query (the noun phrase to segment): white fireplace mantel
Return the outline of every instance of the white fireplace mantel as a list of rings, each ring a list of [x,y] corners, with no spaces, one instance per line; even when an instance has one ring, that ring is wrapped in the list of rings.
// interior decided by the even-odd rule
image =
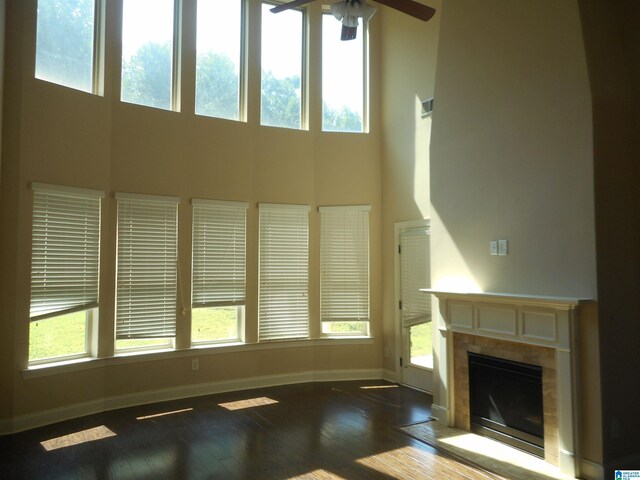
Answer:
[[[572,477],[576,476],[578,413],[576,386],[577,377],[575,356],[576,336],[576,308],[586,300],[576,298],[498,293],[464,293],[423,288],[424,293],[436,295],[439,305],[439,315],[434,317],[438,332],[434,341],[434,397],[432,413],[437,420],[448,426],[454,426],[455,397],[454,386],[453,334],[457,332],[513,342],[552,348],[556,351],[559,466],[561,473]]]

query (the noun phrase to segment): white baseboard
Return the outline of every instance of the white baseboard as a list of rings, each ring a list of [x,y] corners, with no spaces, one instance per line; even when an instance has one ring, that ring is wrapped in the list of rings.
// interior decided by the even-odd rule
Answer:
[[[369,380],[381,379],[384,371],[377,369],[361,369],[359,370],[332,370],[314,371],[256,377],[216,382],[212,382],[190,385],[182,385],[166,388],[104,398],[20,416],[10,419],[0,419],[0,435],[15,433],[70,419],[111,410],[146,404],[220,393],[292,384],[325,381]]]
[[[604,480],[604,468],[603,466],[585,459],[580,459],[580,478],[588,480]]]
[[[382,373],[382,379],[390,382],[395,383],[397,382],[397,376],[395,370],[392,370],[384,369]]]
[[[434,404],[432,404],[431,409],[431,416],[445,426],[449,426],[449,413],[447,408]]]

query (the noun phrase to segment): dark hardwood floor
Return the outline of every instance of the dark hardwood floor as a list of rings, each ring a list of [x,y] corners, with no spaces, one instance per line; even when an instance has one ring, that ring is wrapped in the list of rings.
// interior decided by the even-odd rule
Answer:
[[[297,478],[320,479],[493,479],[498,477],[457,461],[398,431],[395,427],[428,420],[430,413],[431,396],[381,381],[354,382],[310,383],[206,396],[129,408],[84,417],[0,438],[0,479],[11,479],[284,479]]]

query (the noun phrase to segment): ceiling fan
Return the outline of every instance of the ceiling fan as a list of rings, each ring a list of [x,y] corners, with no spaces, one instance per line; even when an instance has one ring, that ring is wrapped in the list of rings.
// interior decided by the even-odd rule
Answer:
[[[331,5],[331,11],[334,16],[343,23],[342,27],[341,40],[351,40],[356,38],[358,19],[360,16],[365,21],[369,20],[377,10],[367,4],[365,0],[342,0]],[[434,8],[424,5],[413,0],[375,0],[379,3],[402,12],[426,22],[432,18],[436,11]],[[275,7],[269,10],[274,13],[278,13],[293,8],[300,7],[315,0],[293,0],[293,1],[275,6]]]

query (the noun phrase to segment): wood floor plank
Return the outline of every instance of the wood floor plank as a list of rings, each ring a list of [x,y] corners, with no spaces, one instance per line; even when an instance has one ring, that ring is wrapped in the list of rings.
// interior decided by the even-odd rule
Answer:
[[[431,399],[429,395],[381,381],[361,381],[300,384],[199,397],[136,407],[98,414],[0,438],[0,465],[3,480],[40,479],[162,479],[341,480],[381,480],[402,479],[495,480],[499,478],[456,460],[398,431],[397,426],[429,420]],[[43,444],[57,447],[48,451]]]

